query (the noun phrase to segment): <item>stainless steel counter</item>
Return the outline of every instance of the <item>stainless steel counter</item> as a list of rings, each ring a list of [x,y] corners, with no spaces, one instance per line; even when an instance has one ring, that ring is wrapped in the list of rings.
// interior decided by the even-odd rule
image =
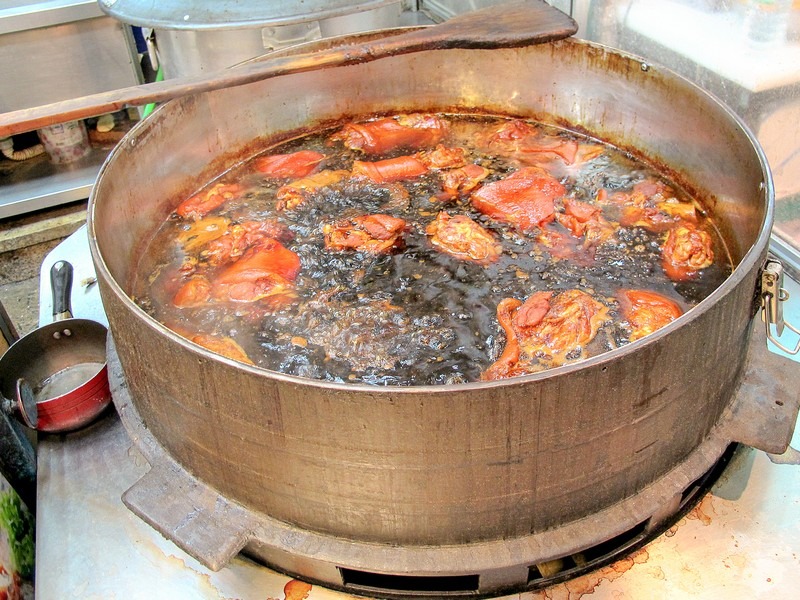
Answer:
[[[120,497],[149,467],[130,440],[114,412],[88,428],[72,434],[42,437],[39,444],[36,597],[42,600],[61,599],[189,600],[214,599],[267,600],[284,598],[284,587],[291,579],[240,556],[219,572],[209,571],[130,512],[121,502]],[[800,583],[800,428],[796,429],[790,450],[778,457],[745,447],[739,449],[727,470],[701,502],[669,531],[629,557],[577,579],[541,591],[508,596],[505,600],[576,599],[589,594],[592,600],[686,600],[796,599]],[[84,227],[57,247],[43,262],[40,321],[50,321],[49,270],[54,261],[65,258],[75,265],[75,287],[72,298],[75,316],[105,321],[96,285],[86,285],[93,275]],[[311,600],[344,600],[354,596],[314,586],[307,597]],[[787,318],[800,321],[800,301],[787,307]],[[800,299],[800,286],[790,280],[786,287]]]
[[[0,0],[0,89],[0,112],[18,110],[138,84],[144,80],[130,28],[105,15],[95,0]],[[55,165],[45,156],[19,163],[4,162],[0,175],[0,219],[87,198],[107,152],[96,148],[90,155],[74,163]]]
[[[0,219],[6,218],[87,199],[95,182],[101,166],[108,154],[107,150],[93,148],[88,155],[74,162],[63,164],[52,163],[45,154],[21,163],[11,163],[7,161],[0,166],[0,177],[3,181],[0,185]]]

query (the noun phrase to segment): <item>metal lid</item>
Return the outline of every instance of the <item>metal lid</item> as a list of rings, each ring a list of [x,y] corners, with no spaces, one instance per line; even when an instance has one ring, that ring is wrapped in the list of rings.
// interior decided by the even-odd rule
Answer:
[[[185,30],[224,29],[295,24],[342,16],[395,4],[399,0],[376,0],[361,2],[341,0],[217,0],[213,2],[166,0],[155,2],[151,0],[98,0],[99,7],[109,15],[125,23],[156,29],[181,29]]]

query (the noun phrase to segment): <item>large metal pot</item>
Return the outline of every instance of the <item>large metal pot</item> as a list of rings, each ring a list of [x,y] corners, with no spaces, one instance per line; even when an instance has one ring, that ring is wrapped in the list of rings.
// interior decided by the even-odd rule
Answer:
[[[481,564],[502,567],[473,549],[510,540],[527,540],[588,520],[636,494],[656,488],[692,456],[691,467],[671,491],[657,490],[661,501],[685,488],[717,459],[729,441],[715,435],[730,409],[743,368],[757,303],[753,300],[772,221],[772,184],[763,153],[740,120],[713,98],[671,72],[609,49],[574,39],[509,50],[437,50],[279,78],[169,102],[129,134],[104,164],[90,202],[90,244],[105,307],[131,402],[117,407],[138,412],[145,433],[163,447],[167,467],[153,469],[150,504],[175,513],[185,495],[206,515],[199,537],[219,528],[243,508],[275,525],[267,540],[248,549],[289,571],[325,579],[307,568],[309,555],[325,556],[333,566],[348,562],[378,571],[431,572],[429,548],[445,548],[433,560],[449,574]],[[736,268],[730,278],[700,305],[652,336],[586,361],[511,380],[440,387],[387,388],[333,384],[282,375],[227,360],[187,341],[148,317],[129,297],[129,283],[143,244],[179,201],[226,165],[249,156],[287,133],[350,116],[431,109],[514,114],[571,126],[630,149],[664,166],[705,201],[727,242]],[[157,484],[175,478],[179,469],[230,502],[225,510],[189,486],[160,498]],[[220,556],[249,544],[254,524],[236,525]],[[603,526],[611,536],[639,518],[634,509]],[[183,515],[170,531],[179,541],[194,517]],[[194,552],[217,569],[209,541]],[[141,507],[146,493],[128,501]],[[330,558],[333,546],[346,556]],[[284,551],[298,555],[280,562]]]
[[[306,41],[395,26],[400,22],[401,0],[369,0],[357,2],[349,0],[285,0],[269,2],[241,0],[208,2],[188,2],[184,0],[167,0],[157,3],[139,0],[117,0],[113,2],[101,2],[100,7],[108,14],[123,22],[153,29],[158,47],[158,57],[166,78],[178,77],[221,69],[267,52]]]

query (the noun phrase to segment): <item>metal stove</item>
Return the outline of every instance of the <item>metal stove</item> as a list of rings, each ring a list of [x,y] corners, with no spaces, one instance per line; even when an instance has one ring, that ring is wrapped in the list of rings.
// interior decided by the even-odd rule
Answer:
[[[239,555],[218,572],[205,567],[132,513],[123,503],[120,497],[150,469],[148,462],[114,411],[89,427],[73,434],[41,436],[38,447],[37,598],[44,600],[59,598],[206,599],[275,600],[306,597],[312,600],[342,600],[355,597],[349,593],[303,583]],[[593,600],[648,598],[691,599],[794,598],[800,583],[800,429],[796,427],[789,451],[775,456],[741,445],[724,458],[724,471],[699,484],[695,495],[688,499],[681,518],[648,544],[638,544],[635,536],[621,542],[623,552],[612,561],[574,578],[554,576],[546,588],[501,597],[524,600],[563,598],[573,600],[589,594]],[[90,258],[85,226],[54,249],[41,266],[43,275],[57,259],[69,260],[75,266],[75,287],[72,300],[75,316],[105,321]],[[42,276],[40,322],[49,322],[51,309],[49,279]],[[797,302],[787,309],[787,319],[797,321]],[[385,596],[355,587],[361,597]],[[787,281],[789,293],[800,293],[797,282]],[[794,380],[797,372],[785,374]]]

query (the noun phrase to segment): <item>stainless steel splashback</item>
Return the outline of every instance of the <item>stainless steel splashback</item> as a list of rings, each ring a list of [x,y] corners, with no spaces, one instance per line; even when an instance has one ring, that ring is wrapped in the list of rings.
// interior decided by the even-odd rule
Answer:
[[[137,84],[143,82],[135,47],[129,27],[104,15],[94,0],[52,0],[37,2],[24,2],[16,1],[0,3],[0,82],[0,112],[17,110]]]

